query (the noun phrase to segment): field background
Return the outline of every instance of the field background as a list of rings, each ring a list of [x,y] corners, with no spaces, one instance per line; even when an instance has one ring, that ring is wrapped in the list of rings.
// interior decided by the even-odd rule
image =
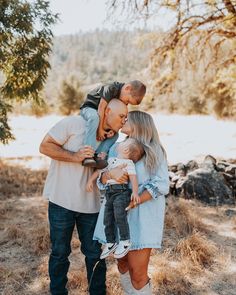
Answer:
[[[0,154],[0,211],[1,215],[0,236],[1,253],[0,258],[0,288],[1,294],[8,295],[48,295],[48,280],[47,264],[49,249],[49,241],[47,217],[47,202],[41,196],[44,182],[49,164],[49,158],[40,156],[38,149],[39,144],[47,130],[63,117],[53,115],[40,118],[28,116],[17,116],[11,118],[11,126],[17,139],[8,145],[1,147]],[[236,281],[236,210],[235,206],[210,207],[193,200],[186,200],[170,196],[167,199],[167,210],[163,246],[161,251],[153,250],[150,265],[149,272],[152,279],[154,294],[183,295],[204,294],[217,295],[215,294],[230,295],[235,294]],[[209,116],[189,116],[152,114],[158,127],[161,139],[167,151],[170,164],[187,161],[191,159],[201,162],[205,154],[211,154],[220,159],[232,159],[235,154],[236,140],[236,123],[232,121],[221,121]],[[72,244],[73,251],[70,258],[72,263],[69,274],[69,287],[72,294],[86,294],[87,287],[85,273],[84,258],[80,251],[80,243],[75,232]],[[122,294],[115,260],[109,257],[107,282],[109,294]]]
[[[147,92],[139,108],[152,114],[159,132],[161,140],[167,152],[169,164],[185,163],[191,159],[201,163],[206,155],[211,155],[217,159],[236,164],[236,0],[167,0],[153,1],[139,0],[61,1],[55,0],[41,1],[37,4],[32,0],[5,0],[1,2],[0,17],[0,209],[0,295],[49,295],[47,263],[50,247],[47,216],[47,202],[41,197],[50,159],[39,154],[39,144],[49,129],[64,116],[77,114],[87,92],[99,84],[115,81],[124,82],[139,79],[147,85]],[[163,246],[160,251],[153,250],[149,269],[154,295],[236,295],[236,205],[212,207],[195,200],[189,200],[168,195]],[[80,251],[80,243],[75,232],[72,243],[71,265],[68,284],[71,294],[87,294],[87,288],[84,259]],[[109,295],[122,295],[115,261],[109,257],[108,262],[107,286]],[[8,123],[16,139],[11,140]],[[58,12],[61,20],[54,24]]]

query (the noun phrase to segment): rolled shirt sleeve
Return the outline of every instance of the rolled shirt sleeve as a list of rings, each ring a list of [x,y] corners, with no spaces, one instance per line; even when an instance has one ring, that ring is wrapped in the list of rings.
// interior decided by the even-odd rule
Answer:
[[[78,117],[80,116],[69,116],[64,118],[57,123],[49,130],[48,135],[50,136],[56,141],[60,144],[62,145],[66,143],[72,134],[73,135],[77,131],[77,133],[82,135],[82,127],[79,132],[75,129],[77,128],[77,124],[80,123],[81,125],[81,118]]]
[[[165,157],[163,156],[161,161],[160,162],[156,171],[156,174],[151,177],[142,184],[141,189],[142,191],[147,190],[154,199],[156,199],[160,196],[163,195],[167,195],[169,192],[169,177],[167,161]]]
[[[103,184],[101,181],[101,177],[103,172],[107,171],[109,169],[104,168],[106,169],[101,170],[97,179],[97,186],[100,191],[104,191],[105,189],[108,184]]]

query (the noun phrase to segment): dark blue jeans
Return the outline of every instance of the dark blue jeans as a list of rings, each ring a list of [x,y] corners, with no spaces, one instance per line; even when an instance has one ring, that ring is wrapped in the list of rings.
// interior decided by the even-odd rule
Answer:
[[[106,289],[105,283],[106,277],[106,267],[105,260],[100,260],[101,246],[98,242],[93,240],[93,235],[98,215],[98,213],[80,213],[69,210],[50,202],[49,203],[49,218],[50,228],[51,250],[49,261],[50,290],[52,295],[62,295],[69,294],[66,287],[67,281],[67,274],[70,263],[68,258],[71,252],[71,241],[74,228],[76,224],[79,238],[81,242],[81,251],[85,256],[85,261],[87,272],[87,279],[90,286],[89,291],[91,295],[106,295]],[[98,263],[93,273],[94,266],[99,261]]]
[[[113,185],[109,185],[106,189],[105,195],[106,199],[104,215],[104,222],[106,239],[108,243],[116,243],[116,226],[118,227],[120,236],[120,240],[129,240],[130,236],[129,227],[127,219],[127,212],[125,209],[130,203],[131,192],[127,185],[117,184]]]

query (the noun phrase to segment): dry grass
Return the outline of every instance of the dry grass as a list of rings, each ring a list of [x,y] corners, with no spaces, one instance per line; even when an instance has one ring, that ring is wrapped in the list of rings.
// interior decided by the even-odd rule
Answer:
[[[233,228],[236,232],[236,217],[233,217],[232,220],[233,226]]]
[[[173,261],[174,259],[174,257],[172,251],[169,250],[171,249],[167,249],[162,252],[157,251],[153,249],[152,252],[150,259],[151,265],[152,263],[152,268],[153,270],[157,269],[161,267],[164,268],[170,265],[170,261]]]
[[[1,178],[0,187],[0,199],[4,199],[9,198],[15,196],[19,196],[38,195],[42,193],[43,186],[47,173],[46,171],[33,171],[29,169],[24,168],[20,166],[12,166],[5,164],[0,160],[0,180]]]
[[[214,291],[219,292],[218,294],[234,294],[234,274],[232,270],[234,266],[234,239],[229,241],[227,247],[232,251],[231,256],[222,249],[219,256],[218,247],[224,247],[228,240],[223,236],[217,236],[216,231],[210,231],[209,224],[205,224],[206,219],[214,219],[214,223],[222,222],[228,218],[216,208],[209,211],[207,207],[203,209],[202,205],[195,201],[168,198],[166,222],[164,237],[164,252],[153,250],[151,255],[149,272],[153,283],[153,294],[164,295],[204,295]],[[49,295],[48,287],[49,285],[48,270],[49,238],[47,215],[47,203],[38,196],[34,196],[37,191],[41,192],[43,181],[38,175],[43,175],[43,171],[35,173],[29,170],[5,165],[0,175],[4,175],[0,190],[1,197],[0,204],[0,244],[1,248],[0,257],[0,294],[7,295]],[[72,241],[72,251],[68,285],[70,295],[87,295],[87,284],[84,258],[80,250],[80,243],[75,232]],[[110,257],[107,261],[108,268],[107,279],[108,295],[123,295],[115,260]],[[22,181],[26,181],[24,187],[14,186]],[[236,227],[236,221],[232,219],[232,229]],[[8,187],[3,187],[3,183],[8,183]],[[231,272],[227,272],[229,263]],[[34,176],[25,177],[28,173]],[[213,238],[217,243],[217,245],[212,242]],[[21,175],[17,174],[21,171]]]
[[[36,255],[48,253],[50,245],[49,233],[48,228],[46,221],[42,223],[38,224],[34,224],[34,228],[30,228],[22,227],[22,225],[15,225],[13,224],[7,227],[1,235],[0,238],[0,243],[3,244],[10,242],[11,245],[15,244],[21,247],[25,248],[30,252]]]
[[[20,244],[26,239],[27,235],[25,231],[18,226],[16,225],[10,225],[5,231],[5,240],[6,242],[10,240],[10,241],[14,242],[14,241]]]
[[[2,285],[2,289],[0,285],[1,294],[7,295],[11,295],[16,294],[19,290],[21,293],[24,288],[25,290],[25,281],[27,281],[30,275],[24,267],[20,268],[12,268],[0,267],[0,280]]]
[[[36,232],[35,230],[31,230],[30,237],[31,235],[31,239],[26,241],[25,245],[29,248],[31,252],[37,255],[42,254],[46,254],[49,252],[50,244],[50,240],[48,226],[46,223],[42,225],[40,225],[36,228]]]
[[[169,197],[168,200],[167,212],[165,220],[165,225],[166,229],[176,230],[175,231],[179,237],[183,237],[193,233],[195,231],[207,232],[207,228],[201,220],[201,218],[198,214],[195,201],[190,201],[179,198]]]
[[[192,284],[188,279],[186,275],[185,271],[180,263],[176,261],[174,256],[171,251],[168,250],[162,253],[156,253],[151,256],[150,266],[151,265],[150,269],[151,281],[152,281],[154,294],[167,295],[171,295],[169,294],[176,295],[186,295],[193,294],[193,288]]]
[[[108,295],[122,295],[123,293],[120,283],[120,278],[119,274],[115,265],[114,264],[110,267],[108,267],[107,284],[107,291]]]
[[[153,294],[164,295],[192,295],[194,294],[194,290],[192,284],[186,279],[181,271],[177,268],[167,266],[159,268],[156,272],[153,273],[152,277],[153,289],[155,293]]]
[[[204,268],[208,268],[212,266],[214,264],[219,253],[219,251],[216,245],[199,232],[197,232],[193,234],[184,239],[180,240],[175,249],[175,252],[180,260],[188,260],[196,267],[200,270]]]
[[[84,267],[83,269],[76,271],[71,271],[68,275],[68,288],[71,290],[79,290],[82,292],[86,292],[87,290],[87,285],[86,272]]]
[[[39,265],[37,269],[37,273],[41,276],[47,276],[48,274],[48,257],[46,256],[45,258],[44,256],[42,260],[41,258],[41,263]]]
[[[236,275],[234,274],[233,276],[228,274],[229,273],[225,273],[221,274],[220,272],[220,274],[216,276],[211,286],[211,289],[217,293],[215,294],[231,295],[235,295],[236,281]],[[221,283],[224,282],[224,284]]]

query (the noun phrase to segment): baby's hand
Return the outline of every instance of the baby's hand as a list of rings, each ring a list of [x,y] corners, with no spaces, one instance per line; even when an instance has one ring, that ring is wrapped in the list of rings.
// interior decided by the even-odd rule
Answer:
[[[132,193],[131,198],[131,199],[134,203],[135,204],[139,204],[140,202],[140,196],[138,194],[134,193]]]
[[[114,136],[115,134],[116,133],[112,130],[108,130],[110,131],[107,131],[106,136],[106,138],[110,138]]]
[[[92,192],[93,190],[94,184],[93,186],[93,181],[88,181],[86,187],[86,191],[88,192]]]
[[[103,160],[106,159],[107,155],[108,154],[104,152],[100,152],[97,156],[99,158]]]

